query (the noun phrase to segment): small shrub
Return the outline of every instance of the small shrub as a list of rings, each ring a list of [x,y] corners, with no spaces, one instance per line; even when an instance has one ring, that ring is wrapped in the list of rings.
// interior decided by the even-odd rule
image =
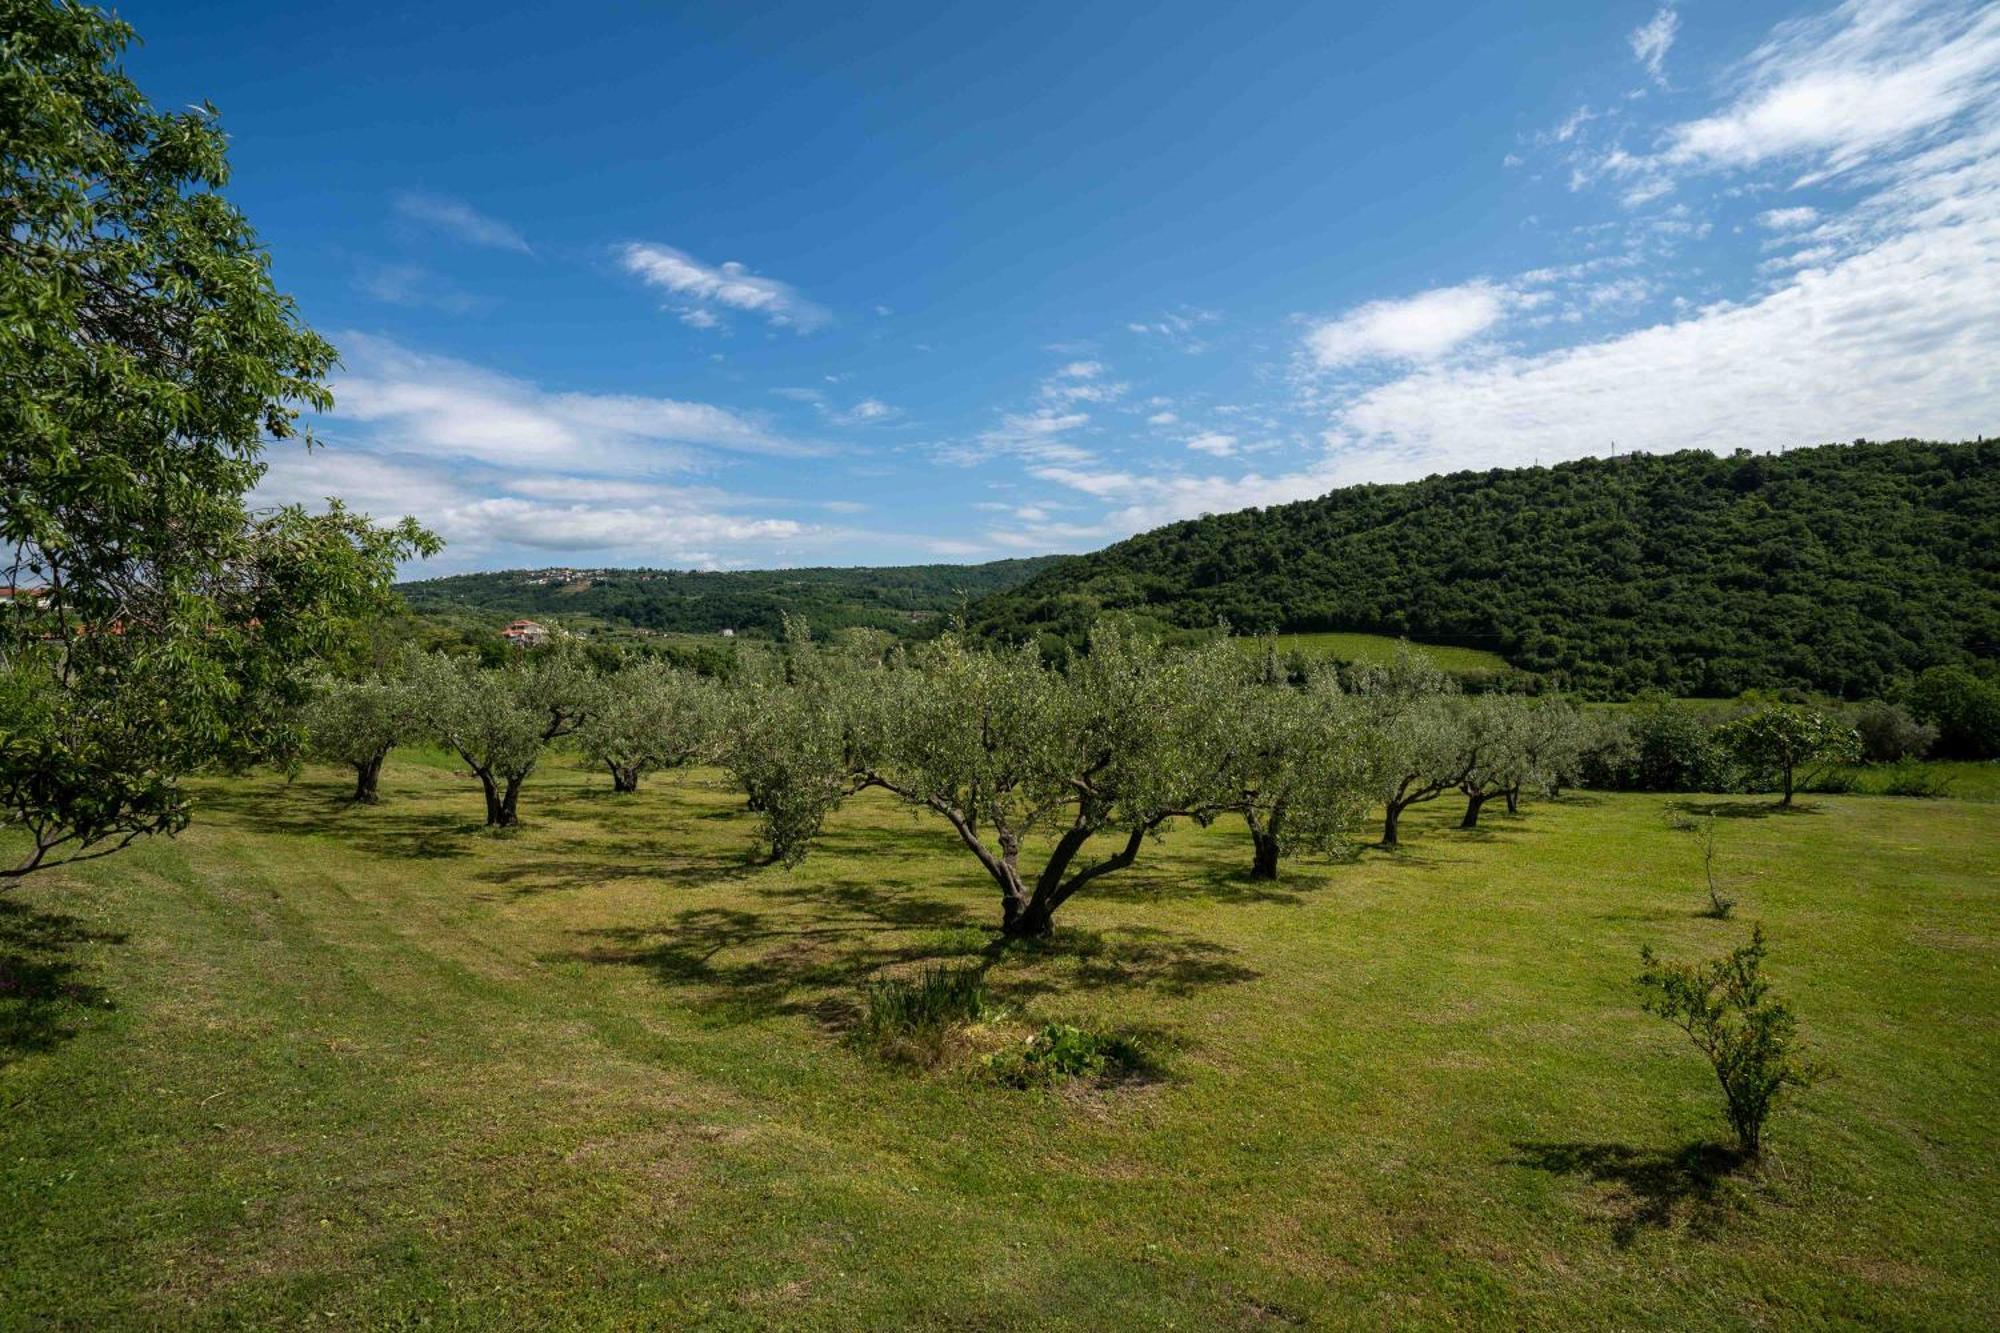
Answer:
[[[1919,721],[1904,708],[1890,703],[1875,701],[1862,706],[1854,717],[1855,727],[1860,737],[1864,759],[1874,763],[1891,763],[1913,758],[1922,758],[1939,737],[1938,728]]]
[[[1714,870],[1715,850],[1715,816],[1706,816],[1703,827],[1704,849],[1703,854],[1706,885],[1709,898],[1709,906],[1704,914],[1715,919],[1728,919],[1735,905],[1736,899],[1724,897],[1720,894]]]
[[[1024,1046],[989,1057],[989,1066],[997,1080],[1021,1088],[1053,1086],[1078,1079],[1144,1071],[1151,1063],[1139,1045],[1128,1036],[1098,1033],[1067,1024],[1050,1023],[1028,1039]]]
[[[1949,796],[1952,788],[1951,779],[1943,773],[1918,763],[1912,763],[1897,766],[1888,772],[1882,791],[1886,795],[1937,799]]]
[[[1648,946],[1640,950],[1644,969],[1637,980],[1646,993],[1642,1007],[1681,1028],[1712,1065],[1725,1096],[1726,1113],[1744,1156],[1755,1159],[1761,1152],[1763,1129],[1768,1115],[1788,1089],[1810,1086],[1823,1072],[1802,1052],[1796,1034],[1796,1022],[1787,1005],[1771,997],[1760,969],[1768,949],[1760,926],[1753,928],[1752,940],[1724,957],[1699,964],[1662,962]]]
[[[913,979],[888,978],[868,983],[864,991],[865,1006],[856,1035],[860,1042],[885,1058],[932,1066],[941,1058],[954,1029],[980,1019],[987,1006],[983,967],[937,967],[924,969]]]

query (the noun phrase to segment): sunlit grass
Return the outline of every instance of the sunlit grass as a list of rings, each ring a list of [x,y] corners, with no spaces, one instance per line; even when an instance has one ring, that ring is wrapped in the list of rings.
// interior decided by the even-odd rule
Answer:
[[[2000,1103],[2000,807],[1960,801],[1811,796],[1806,813],[1776,815],[1765,799],[1582,795],[1458,833],[1444,804],[1412,817],[1410,849],[1252,883],[1241,828],[1183,829],[1065,907],[1050,945],[1000,948],[994,892],[944,828],[865,799],[837,817],[821,852],[796,873],[745,864],[752,824],[732,795],[699,776],[615,798],[602,777],[553,766],[528,784],[518,833],[483,832],[477,788],[440,763],[402,756],[387,769],[379,808],[348,808],[334,772],[218,783],[190,833],[0,897],[0,1326],[636,1326],[1219,1327],[1264,1323],[1721,1328],[1753,1323],[1979,1326],[2000,1301],[2000,1192],[1992,1107]],[[1772,937],[1770,974],[1837,1075],[1773,1121],[1766,1175],[1715,1175],[1708,1145],[1727,1139],[1709,1071],[1678,1033],[1639,1012],[1631,983],[1641,942],[1673,958],[1720,953],[1755,921]],[[971,1059],[924,1071],[879,1060],[851,1036],[871,981],[978,962],[989,1001],[1025,1033],[1048,1023],[1143,1034],[1164,1068],[1129,1085],[1022,1091],[998,1085]],[[1717,875],[1737,915],[1709,921],[1691,813],[1718,817]]]

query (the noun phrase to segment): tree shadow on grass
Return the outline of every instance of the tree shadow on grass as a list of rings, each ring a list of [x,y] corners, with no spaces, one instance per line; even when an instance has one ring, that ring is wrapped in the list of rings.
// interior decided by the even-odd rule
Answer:
[[[112,1002],[102,989],[81,979],[81,967],[70,954],[74,946],[93,943],[123,944],[125,934],[95,931],[68,914],[34,909],[23,903],[0,899],[0,1068],[34,1052],[47,1051],[77,1034],[72,1020],[81,1008],[109,1008]]]
[[[480,817],[425,811],[401,811],[357,804],[348,799],[347,790],[318,785],[280,789],[232,788],[203,794],[200,811],[225,817],[237,826],[262,835],[303,837],[332,834],[346,845],[375,856],[394,859],[454,859],[470,855],[465,839],[487,828]]]
[[[1187,898],[1202,898],[1232,905],[1271,905],[1300,906],[1306,904],[1305,892],[1322,885],[1283,878],[1275,881],[1254,879],[1246,867],[1226,869],[1216,868],[1197,873],[1179,874],[1158,870],[1140,874],[1129,870],[1093,883],[1086,892],[1094,900],[1126,902],[1151,902]],[[1246,842],[1243,860],[1250,860]]]
[[[518,899],[556,893],[581,891],[615,882],[641,880],[664,889],[692,889],[744,878],[762,868],[745,864],[741,857],[682,859],[653,846],[632,847],[585,841],[575,844],[578,854],[495,866],[470,875],[471,881],[493,885],[504,891],[475,893],[475,900]]]
[[[864,883],[775,884],[755,891],[775,908],[694,907],[657,924],[574,931],[581,948],[542,960],[638,967],[667,987],[693,992],[697,1006],[732,1021],[751,1021],[771,1015],[804,1015],[835,1031],[852,1026],[861,984],[884,974],[924,966],[973,963],[989,970],[989,989],[1002,1002],[1019,1003],[1038,995],[1077,989],[1156,987],[1173,994],[1251,979],[1260,974],[1231,960],[1232,950],[1205,940],[1139,926],[1100,931],[1059,930],[1044,940],[1006,940],[993,925],[990,912]]]
[[[1569,1142],[1517,1142],[1511,1164],[1582,1179],[1611,1187],[1614,1194],[1611,1228],[1615,1244],[1628,1247],[1642,1232],[1683,1226],[1699,1238],[1718,1235],[1731,1212],[1741,1206],[1739,1197],[1723,1188],[1749,1161],[1737,1150],[1710,1142],[1694,1142],[1672,1151],[1635,1148],[1625,1144]]]

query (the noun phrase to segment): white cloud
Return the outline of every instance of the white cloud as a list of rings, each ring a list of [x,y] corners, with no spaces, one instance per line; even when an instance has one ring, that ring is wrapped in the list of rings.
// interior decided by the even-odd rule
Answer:
[[[586,466],[599,471],[643,474],[687,466],[692,445],[789,456],[815,452],[811,447],[776,436],[756,420],[714,405],[658,397],[554,392],[453,359],[421,354],[379,337],[348,332],[338,338],[346,364],[332,383],[336,399],[332,425],[363,424],[377,448],[393,452],[465,459],[496,466]]]
[[[1774,447],[1864,436],[1954,439],[1992,430],[2000,395],[2000,221],[1989,218],[1907,234],[1830,266],[1803,270],[1777,290],[1751,302],[1709,306],[1687,319],[1534,357],[1505,357],[1487,364],[1427,369],[1368,391],[1338,413],[1331,438],[1354,471],[1372,476],[1561,459],[1637,449]]]
[[[1819,217],[1818,211],[1810,205],[1766,210],[1758,215],[1757,221],[1760,226],[1773,231],[1793,231],[1812,225]]]
[[[851,423],[866,423],[882,421],[897,415],[899,410],[875,398],[864,398],[845,413],[839,415],[838,419]]]
[[[1810,179],[1852,170],[1877,153],[1939,130],[1991,99],[2000,60],[2000,6],[1923,0],[1852,0],[1831,14],[1781,25],[1746,61],[1735,100],[1715,114],[1669,127],[1657,153],[1604,164],[1612,171],[1666,173],[1695,169],[1742,169],[1773,161],[1803,163]]]
[[[1374,361],[1433,361],[1492,327],[1506,314],[1510,293],[1488,281],[1480,280],[1453,287],[1434,289],[1406,299],[1373,301],[1311,328],[1305,340],[1311,357],[1323,369]]]
[[[409,220],[446,231],[471,244],[526,254],[533,252],[525,238],[515,227],[480,213],[462,201],[420,192],[405,192],[395,197],[394,206],[397,213]]]
[[[1677,36],[1680,18],[1673,6],[1662,6],[1647,23],[1630,33],[1629,43],[1634,56],[1656,82],[1664,83],[1663,63]]]
[[[1162,426],[1175,424],[1179,421],[1179,417],[1173,411],[1160,411],[1148,416],[1147,421],[1151,425]]]
[[[1627,277],[1595,285],[1586,292],[1586,298],[1592,307],[1619,309],[1633,307],[1643,303],[1651,293],[1652,286],[1645,278]]]
[[[698,327],[713,327],[719,322],[712,308],[717,305],[760,316],[775,325],[807,333],[830,322],[830,314],[781,281],[753,274],[741,263],[729,262],[713,268],[680,249],[661,244],[634,242],[620,246],[618,253],[624,268],[648,284],[695,304],[678,308],[681,319]]]
[[[1189,439],[1185,445],[1188,449],[1220,457],[1229,456],[1237,452],[1238,438],[1233,435],[1215,432],[1207,432]]]

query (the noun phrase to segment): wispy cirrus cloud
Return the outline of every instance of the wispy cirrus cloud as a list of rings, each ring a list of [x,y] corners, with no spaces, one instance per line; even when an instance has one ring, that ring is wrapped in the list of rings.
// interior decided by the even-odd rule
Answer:
[[[512,225],[482,213],[463,201],[441,195],[411,191],[398,194],[392,202],[396,213],[409,221],[445,232],[469,244],[527,254],[534,253],[524,235]]]
[[[1746,60],[1736,80],[1739,89],[1719,111],[1665,127],[1653,149],[1638,154],[1615,148],[1600,162],[1601,170],[1636,180],[1639,202],[1659,196],[1686,172],[1739,171],[1771,164],[1790,165],[1805,183],[1850,171],[1884,152],[1947,130],[1962,117],[1991,103],[2000,69],[2000,7],[1935,0],[1851,0],[1830,13],[1782,24]]]
[[[585,459],[595,470],[636,473],[686,467],[694,447],[797,457],[820,453],[820,447],[782,437],[756,418],[714,405],[654,396],[553,391],[455,359],[416,352],[388,339],[349,331],[339,337],[346,366],[333,382],[336,422],[367,425],[371,439],[398,452],[467,459],[505,466],[574,465]]]
[[[618,259],[627,272],[682,303],[674,308],[684,321],[696,327],[713,328],[723,323],[717,307],[757,316],[774,325],[806,334],[831,323],[831,314],[782,281],[752,273],[744,264],[731,261],[714,267],[675,247],[651,242],[629,242],[617,248]]]
[[[1632,32],[1628,40],[1634,57],[1656,83],[1664,83],[1664,62],[1676,39],[1680,22],[1678,12],[1670,5],[1659,8],[1649,21]]]

